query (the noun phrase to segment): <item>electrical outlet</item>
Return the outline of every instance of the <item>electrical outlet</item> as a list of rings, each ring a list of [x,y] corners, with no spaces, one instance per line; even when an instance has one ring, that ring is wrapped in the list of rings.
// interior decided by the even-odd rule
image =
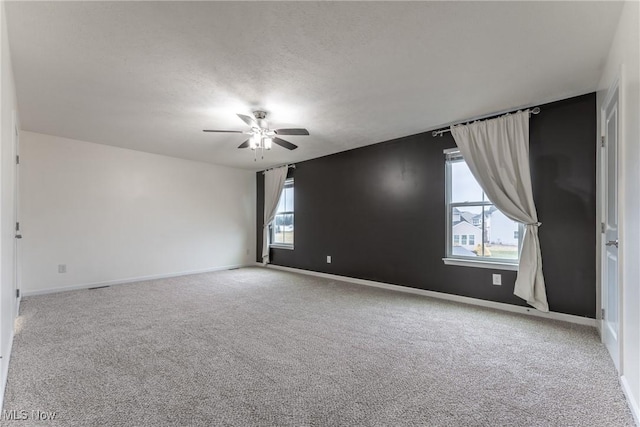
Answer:
[[[331,264],[330,263],[332,262],[332,258],[331,256],[327,256],[327,263]]]
[[[58,273],[66,273],[67,271],[66,264],[59,264],[58,267]]]
[[[501,285],[501,274],[493,274],[493,285]]]

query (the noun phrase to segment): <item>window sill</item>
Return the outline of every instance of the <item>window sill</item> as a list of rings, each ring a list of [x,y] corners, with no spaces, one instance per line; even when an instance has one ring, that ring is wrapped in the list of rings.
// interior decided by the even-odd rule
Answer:
[[[483,261],[472,260],[453,258],[443,258],[444,264],[449,265],[461,266],[468,267],[483,268],[499,270],[503,270],[518,271],[518,264],[508,263],[495,262]]]
[[[278,249],[293,250],[295,246],[291,245],[284,245],[274,244],[270,244],[270,248]]]

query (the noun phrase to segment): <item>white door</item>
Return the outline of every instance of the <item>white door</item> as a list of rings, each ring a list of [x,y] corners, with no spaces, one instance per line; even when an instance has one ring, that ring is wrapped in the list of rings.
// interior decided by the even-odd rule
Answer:
[[[602,109],[603,152],[604,196],[604,215],[602,271],[602,339],[610,354],[618,371],[620,370],[619,360],[620,350],[620,325],[619,321],[620,315],[620,290],[618,262],[618,122],[619,118],[618,101],[618,90],[616,86]]]

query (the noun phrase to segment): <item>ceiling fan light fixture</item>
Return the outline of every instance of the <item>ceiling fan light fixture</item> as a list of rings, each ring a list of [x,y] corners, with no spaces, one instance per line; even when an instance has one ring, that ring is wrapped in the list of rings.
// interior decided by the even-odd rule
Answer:
[[[261,137],[260,133],[254,133],[250,139],[250,147],[253,151],[254,150],[261,147],[261,141],[262,137]]]
[[[267,136],[263,138],[264,149],[270,150],[272,147],[272,138],[268,136]]]

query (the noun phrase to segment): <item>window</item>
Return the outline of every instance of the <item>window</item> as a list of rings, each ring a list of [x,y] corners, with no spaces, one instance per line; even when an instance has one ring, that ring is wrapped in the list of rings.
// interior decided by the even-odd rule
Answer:
[[[519,257],[523,225],[509,219],[496,208],[484,193],[469,169],[458,150],[446,150],[446,199],[447,221],[447,242],[445,262],[452,260],[480,261],[507,264],[517,264]]]
[[[279,202],[274,220],[271,226],[271,245],[289,248],[293,248],[294,240],[294,181],[292,177],[286,180]]]

